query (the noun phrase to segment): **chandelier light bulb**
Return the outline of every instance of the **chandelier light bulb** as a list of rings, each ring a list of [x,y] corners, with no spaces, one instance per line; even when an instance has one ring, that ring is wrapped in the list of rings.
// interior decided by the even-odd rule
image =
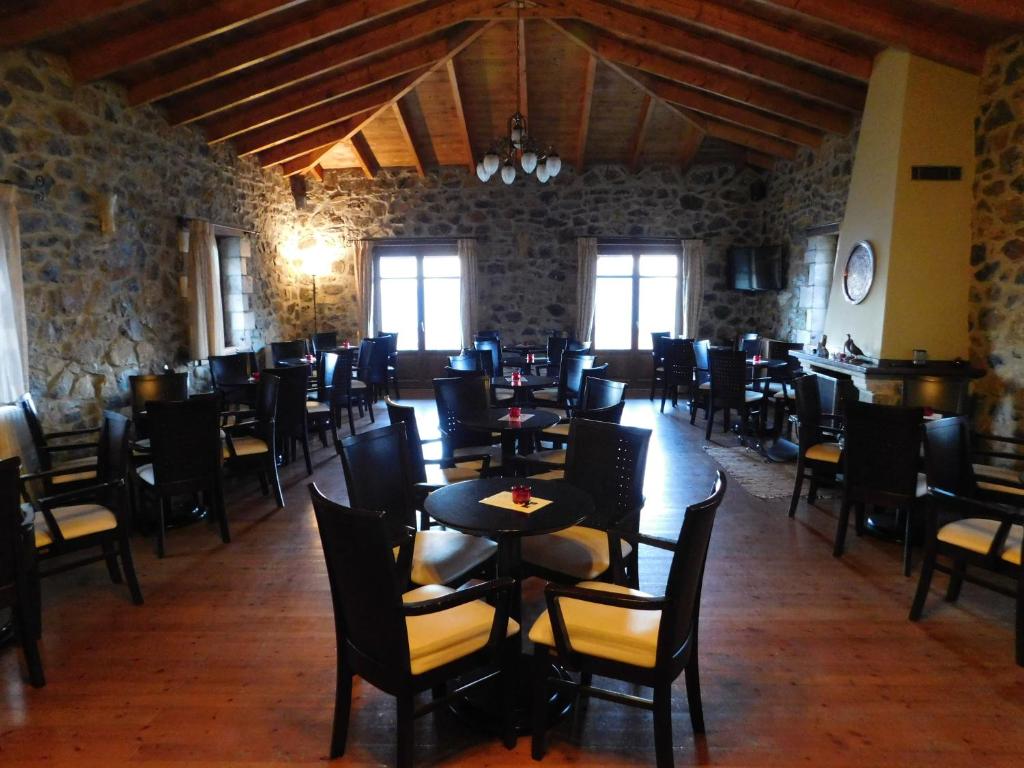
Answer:
[[[536,176],[539,182],[546,183],[550,177],[550,173],[547,162],[546,160],[541,160],[536,167]]]
[[[505,184],[510,185],[516,180],[516,170],[514,165],[510,162],[506,162],[501,170],[501,177]]]
[[[494,152],[488,152],[483,159],[483,166],[488,177],[492,176],[496,172],[497,172],[500,166],[500,157]]]
[[[490,174],[488,174],[484,165],[483,160],[477,163],[476,169],[476,173],[481,182],[486,182],[490,179]]]
[[[552,178],[558,175],[562,166],[561,158],[558,154],[553,152],[546,157],[546,166],[550,176]]]
[[[538,161],[538,157],[536,153],[530,150],[523,152],[521,159],[521,164],[524,172],[528,174],[533,173],[537,166]]]

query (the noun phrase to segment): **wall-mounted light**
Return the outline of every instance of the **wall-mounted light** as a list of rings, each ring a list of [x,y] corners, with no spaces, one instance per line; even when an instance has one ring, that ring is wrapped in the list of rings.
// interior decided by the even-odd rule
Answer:
[[[101,231],[105,236],[110,236],[116,233],[116,218],[118,194],[110,192],[104,192],[99,195],[98,203]]]
[[[182,223],[177,230],[177,244],[179,253],[186,254],[189,252],[190,242],[190,232],[187,223]]]

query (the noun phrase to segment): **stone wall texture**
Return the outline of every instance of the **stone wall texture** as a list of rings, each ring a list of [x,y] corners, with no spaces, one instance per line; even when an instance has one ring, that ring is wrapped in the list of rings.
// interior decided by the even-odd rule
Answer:
[[[576,318],[577,236],[676,238],[702,237],[708,240],[701,334],[716,339],[730,339],[736,328],[760,328],[759,298],[725,290],[725,249],[732,244],[749,244],[761,227],[761,207],[751,196],[751,186],[760,178],[755,171],[715,165],[695,167],[685,172],[669,167],[647,167],[634,175],[616,166],[597,166],[578,176],[568,167],[548,186],[526,178],[509,187],[496,180],[484,185],[463,169],[446,169],[421,179],[411,172],[383,172],[373,182],[349,171],[328,172],[324,185],[310,183],[306,210],[299,213],[296,236],[302,249],[314,245],[313,232],[334,255],[331,275],[318,280],[319,326],[338,330],[344,337],[357,338],[350,243],[361,238],[477,237],[479,247],[479,306],[481,327],[500,327],[507,338],[526,340],[542,339],[550,329],[571,332]],[[272,292],[275,310],[290,334],[308,334],[312,327],[312,282],[298,267],[285,270]]]
[[[171,128],[155,108],[126,108],[121,89],[109,82],[77,88],[60,59],[31,50],[0,54],[0,179],[40,191],[18,195],[30,350],[30,386],[49,424],[95,422],[101,408],[125,405],[129,374],[161,370],[165,364],[182,371],[188,368],[186,309],[177,282],[185,267],[176,243],[177,216],[197,217],[255,230],[251,267],[258,279],[252,300],[255,318],[254,341],[279,334],[265,278],[278,256],[277,242],[290,224],[294,206],[285,181],[262,171],[253,161],[240,161],[228,145],[209,148],[197,129]],[[100,231],[100,198],[116,193],[116,233],[107,236]],[[204,371],[196,370],[197,386]]]
[[[972,250],[970,257],[973,273],[970,289],[970,333],[972,365],[987,371],[985,377],[977,383],[979,427],[1001,434],[1024,435],[1024,241],[1024,36],[990,48],[981,84],[979,113],[976,123],[976,168]]]

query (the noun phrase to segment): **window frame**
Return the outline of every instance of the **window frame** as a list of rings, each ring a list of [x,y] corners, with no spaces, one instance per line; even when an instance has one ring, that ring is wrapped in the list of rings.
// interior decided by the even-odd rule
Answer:
[[[374,312],[373,325],[377,333],[382,332],[381,322],[383,313],[381,283],[382,279],[379,260],[390,257],[416,257],[417,333],[417,349],[403,350],[407,352],[430,353],[455,352],[461,351],[461,345],[452,349],[426,349],[426,320],[425,279],[443,279],[458,280],[461,293],[463,276],[460,262],[460,272],[458,278],[450,277],[424,278],[424,258],[441,256],[458,258],[458,246],[456,240],[425,243],[395,241],[375,244],[373,256],[373,272]],[[461,337],[461,322],[459,332]]]
[[[638,240],[632,241],[598,240],[597,260],[603,257],[632,257],[631,290],[631,347],[605,350],[611,352],[648,352],[639,348],[640,296],[640,256],[675,256],[679,261],[681,254],[681,248],[679,244],[662,241],[648,241]],[[678,335],[680,293],[679,288],[682,277],[680,264],[675,275],[677,304],[673,321],[672,336]],[[595,300],[595,313],[593,337],[597,348],[596,342],[597,314],[598,308]],[[605,279],[624,279],[626,275],[619,276],[604,276]],[[603,277],[599,274],[595,280],[600,281]],[[595,295],[598,286],[599,282],[595,286]]]

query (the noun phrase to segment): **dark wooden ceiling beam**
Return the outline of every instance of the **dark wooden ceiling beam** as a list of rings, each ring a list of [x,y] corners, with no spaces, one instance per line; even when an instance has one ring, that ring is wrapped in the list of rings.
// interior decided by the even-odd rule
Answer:
[[[756,50],[739,46],[719,39],[695,33],[657,18],[647,16],[595,0],[545,0],[553,5],[575,14],[597,28],[628,36],[646,46],[657,46],[716,67],[721,67],[798,93],[822,102],[855,111],[863,110],[867,90],[862,85],[836,80],[766,56]]]
[[[380,165],[377,159],[363,133],[360,131],[353,135],[349,141],[363,174],[370,180],[374,179],[380,170]]]
[[[442,58],[448,52],[448,42],[440,40],[393,57],[387,57],[359,67],[343,71],[336,75],[278,92],[249,103],[207,122],[204,127],[208,141],[214,143],[314,107],[325,104],[431,64]]]
[[[843,134],[850,130],[851,119],[848,113],[821,105],[805,102],[779,90],[742,76],[729,74],[694,63],[678,60],[604,34],[598,34],[594,42],[598,54],[617,63],[663,77],[783,116],[818,129]]]
[[[649,94],[645,94],[641,109],[640,120],[631,143],[629,166],[631,171],[635,173],[638,168],[646,137],[653,117],[656,100]]]
[[[792,142],[815,149],[821,146],[823,135],[819,132],[803,126],[785,121],[742,105],[737,102],[717,98],[701,91],[691,89],[674,82],[648,77],[648,87],[667,101],[702,114],[730,122]]]
[[[589,132],[597,65],[598,61],[595,55],[588,53],[588,61],[581,98],[580,110],[577,133],[575,160],[575,168],[577,173],[582,173],[585,166],[585,155]]]
[[[388,105],[414,81],[415,74],[407,74],[393,81],[386,82],[268,124],[235,137],[233,143],[240,156],[256,153],[278,144],[341,122],[365,111]]]
[[[37,0],[36,2],[24,3],[16,10],[0,13],[0,49],[21,46],[67,31],[77,26],[100,20],[106,16],[141,5],[148,0]]]
[[[518,63],[517,61],[520,95],[520,103],[517,107],[528,121],[529,115],[528,81],[527,72],[527,52],[526,23],[525,19],[519,19],[516,30],[518,46]]]
[[[717,138],[766,154],[790,160],[795,158],[797,150],[796,145],[733,124],[711,119],[706,119],[705,128],[708,135]]]
[[[415,5],[415,0],[347,0],[338,4],[328,6],[315,14],[227,45],[208,56],[201,57],[189,64],[160,74],[130,87],[128,91],[129,104],[135,105],[153,102],[249,67],[329,37],[345,29],[360,25]]]
[[[422,179],[426,174],[425,166],[413,135],[410,128],[410,119],[407,106],[403,99],[399,99],[393,103],[392,107],[397,124],[402,135],[409,149],[417,173]]]
[[[753,15],[708,0],[625,0],[630,5],[678,19],[686,23],[729,36],[850,77],[864,81],[869,80],[873,65],[873,56],[857,51],[852,51],[803,33],[793,28],[777,25]]]
[[[459,83],[455,66],[454,59],[450,59],[446,64],[446,70],[452,94],[453,101],[456,113],[455,128],[459,132],[464,153],[463,161],[467,166],[471,173],[475,173],[476,165],[466,117]]]
[[[245,24],[300,5],[309,0],[216,0],[191,12],[171,16],[165,20],[144,25],[130,32],[74,50],[69,56],[69,64],[75,78],[80,82],[93,81],[165,54],[222,34]]]
[[[776,157],[752,150],[748,150],[745,154],[744,158],[747,164],[759,168],[770,170],[774,170],[776,162]]]
[[[932,3],[967,14],[978,16],[990,21],[1013,26],[1024,27],[1024,4],[1019,0],[930,0]]]
[[[286,175],[304,172],[313,165],[334,145],[350,138],[390,105],[386,105],[356,117],[270,149],[259,154],[259,161],[263,167],[281,164]],[[411,91],[428,76],[442,67],[449,67],[456,56],[490,28],[496,22],[490,21],[476,25],[471,33],[461,37],[458,44],[453,44],[445,57],[428,68],[394,97],[395,102]],[[322,139],[322,143],[315,142]]]
[[[962,36],[930,27],[926,19],[905,17],[875,5],[869,5],[851,0],[756,0],[762,4],[791,11],[888,46],[905,49],[924,57],[978,74],[983,67],[985,51],[982,46]]]

